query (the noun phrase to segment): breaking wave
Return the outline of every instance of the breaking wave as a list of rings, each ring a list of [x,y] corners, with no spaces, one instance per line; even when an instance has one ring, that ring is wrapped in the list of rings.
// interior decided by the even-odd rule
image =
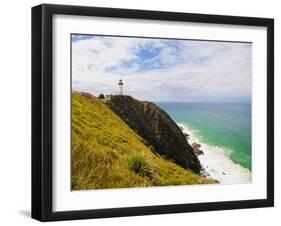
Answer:
[[[205,153],[200,155],[199,154],[198,158],[201,163],[202,167],[203,167],[202,174],[208,178],[214,179],[218,181],[222,184],[232,184],[251,183],[251,172],[249,169],[245,168],[240,165],[235,163],[231,160],[229,156],[233,151],[222,147],[212,146],[201,141],[200,136],[196,135],[196,131],[190,129],[186,124],[182,123],[178,123],[178,127],[182,128],[183,132],[189,135],[188,140],[189,144],[197,143],[201,145],[200,149]]]

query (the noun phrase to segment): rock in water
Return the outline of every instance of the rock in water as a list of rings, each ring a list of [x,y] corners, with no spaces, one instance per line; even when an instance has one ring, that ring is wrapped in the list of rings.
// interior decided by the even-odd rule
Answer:
[[[200,155],[205,153],[200,149],[201,145],[202,144],[194,143],[192,145],[193,150],[196,155]]]
[[[147,142],[154,147],[155,151],[162,156],[173,161],[182,167],[190,169],[199,174],[201,170],[201,165],[191,146],[189,144],[185,136],[181,130],[165,111],[153,103],[145,101],[139,101],[129,96],[117,95],[110,97],[112,98],[105,103],[121,118],[137,133]]]

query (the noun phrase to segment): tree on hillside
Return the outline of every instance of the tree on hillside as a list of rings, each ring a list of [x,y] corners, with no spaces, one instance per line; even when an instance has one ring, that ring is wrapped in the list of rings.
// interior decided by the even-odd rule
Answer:
[[[101,93],[100,95],[99,93],[98,99],[104,99],[105,97],[103,93]]]

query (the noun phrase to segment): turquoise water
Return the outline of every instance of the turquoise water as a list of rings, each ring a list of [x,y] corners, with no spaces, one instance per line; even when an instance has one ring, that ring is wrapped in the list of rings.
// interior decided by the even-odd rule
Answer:
[[[178,123],[184,123],[201,139],[199,140],[209,145],[220,147],[225,149],[226,153],[228,154],[232,161],[242,166],[251,170],[251,103],[166,103],[162,102],[157,104],[161,107]]]

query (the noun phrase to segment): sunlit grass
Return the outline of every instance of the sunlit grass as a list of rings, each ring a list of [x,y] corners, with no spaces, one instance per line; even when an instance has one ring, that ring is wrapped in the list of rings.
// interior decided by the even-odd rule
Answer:
[[[90,98],[74,92],[72,95],[72,189],[77,190],[108,188],[117,188],[140,187],[187,184],[199,184],[214,183],[214,181],[206,179],[188,170],[184,169],[176,164],[153,153],[153,147],[148,147],[142,139],[122,120],[103,103],[101,101]]]

